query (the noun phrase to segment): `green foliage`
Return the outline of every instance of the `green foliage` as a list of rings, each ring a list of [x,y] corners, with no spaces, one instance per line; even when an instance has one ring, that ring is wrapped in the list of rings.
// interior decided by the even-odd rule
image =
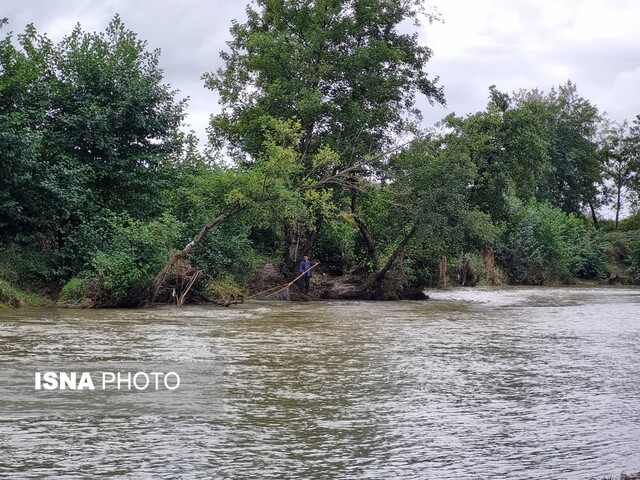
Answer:
[[[636,231],[640,231],[640,214],[635,214],[637,215],[632,215],[620,221],[618,226],[618,230],[623,232]]]
[[[114,213],[126,213],[132,217],[144,220],[159,215],[164,205],[159,191],[172,185],[175,162],[185,140],[179,130],[185,104],[174,100],[175,93],[162,83],[162,73],[158,65],[159,51],[147,52],[145,43],[125,27],[117,15],[102,33],[85,33],[79,25],[59,43],[55,44],[30,26],[14,40],[10,35],[0,42],[0,153],[3,160],[0,170],[0,241],[21,241],[36,237],[56,254],[60,263],[53,273],[63,277],[80,271],[103,244],[105,228],[100,225]]]
[[[209,300],[221,305],[228,305],[236,301],[240,301],[249,294],[246,289],[234,281],[226,278],[219,278],[217,279],[208,281],[203,289],[203,293]]]
[[[323,269],[327,272],[336,275],[344,274],[355,262],[356,241],[359,237],[355,228],[352,224],[348,223],[342,219],[335,219],[323,224],[322,235],[315,244],[313,250],[313,257],[321,261]]]
[[[238,281],[246,281],[249,276],[254,273],[262,260],[256,253],[249,238],[250,226],[239,222],[228,222],[211,232],[198,248],[192,254],[192,264],[203,271],[205,280],[218,278],[222,276],[227,276]]]
[[[111,218],[113,234],[108,248],[97,252],[93,260],[93,273],[100,290],[95,301],[98,306],[124,306],[135,305],[139,300],[140,296],[151,283],[155,276],[161,269],[174,248],[179,232],[180,224],[172,217],[166,215],[160,220],[149,222],[143,222],[124,216]]]
[[[549,106],[540,99],[532,99],[513,105],[510,97],[491,86],[491,98],[486,111],[473,114],[463,119],[452,116],[445,118],[444,126],[450,131],[443,137],[443,144],[446,149],[463,153],[472,161],[476,169],[476,174],[470,181],[470,199],[471,203],[492,216],[493,220],[503,220],[507,214],[506,198],[511,195],[526,201],[534,194],[538,181],[548,164],[548,141],[547,126],[552,115]]]
[[[578,253],[579,257],[575,267],[575,274],[578,278],[585,279],[600,280],[606,277],[608,269],[607,268],[606,253],[608,246],[608,238],[605,232],[595,229],[590,226],[583,225],[583,233],[578,240]]]
[[[270,148],[270,122],[294,120],[300,130],[296,144],[292,145],[296,162],[301,168],[294,184],[277,204],[280,214],[270,223],[282,240],[281,252],[284,269],[292,269],[301,247],[316,236],[322,237],[322,229],[338,218],[340,212],[350,205],[352,214],[358,215],[359,189],[370,180],[366,168],[352,168],[361,165],[381,166],[380,157],[372,155],[393,145],[399,134],[414,133],[419,115],[415,108],[416,94],[421,93],[431,102],[444,102],[441,88],[427,75],[425,67],[432,53],[429,48],[419,44],[417,35],[404,33],[404,22],[417,22],[425,12],[421,2],[373,2],[354,0],[300,2],[289,0],[259,0],[247,8],[247,22],[232,25],[230,51],[221,53],[225,66],[216,73],[204,75],[206,85],[219,93],[224,112],[212,118],[210,139],[216,148],[230,151],[241,165],[261,165],[267,158],[282,155]],[[426,15],[429,22],[435,17]]]
[[[498,253],[499,262],[509,276],[511,282],[522,284],[546,284],[559,281],[566,282],[575,277],[592,278],[601,278],[605,272],[605,261],[604,256],[605,242],[602,236],[595,233],[592,227],[580,218],[564,213],[558,208],[545,203],[533,202],[526,206],[514,201],[508,231]]]
[[[421,2],[417,0],[402,2],[375,2],[351,0],[301,2],[292,0],[258,0],[247,8],[247,21],[243,23],[234,22],[231,31],[230,51],[220,54],[225,66],[217,72],[204,75],[206,87],[219,92],[224,111],[212,119],[211,141],[217,145],[224,144],[241,158],[248,154],[254,159],[259,157],[264,145],[264,132],[261,127],[265,118],[294,119],[302,126],[301,151],[313,155],[324,145],[340,154],[343,165],[361,161],[365,155],[387,146],[396,134],[407,129],[407,115],[416,116],[415,94],[420,91],[429,101],[444,102],[442,91],[426,73],[425,67],[432,54],[430,48],[418,44],[418,36],[402,32],[401,23],[417,22],[425,12]],[[429,22],[435,17],[427,15]]]
[[[627,251],[627,262],[630,264],[634,277],[636,283],[640,282],[640,231],[635,231],[633,235],[628,236]]]
[[[14,307],[18,308],[23,307],[41,307],[50,305],[51,302],[45,298],[38,295],[21,290],[16,288],[6,281],[0,278],[0,308],[7,307]]]
[[[441,255],[456,256],[461,249],[477,248],[496,239],[497,231],[488,215],[473,207],[469,200],[469,185],[476,173],[476,167],[470,159],[467,150],[457,143],[446,144],[446,140],[435,138],[414,141],[410,147],[391,158],[386,173],[389,182],[381,185],[369,184],[360,200],[361,222],[368,226],[372,237],[376,239],[376,256],[373,260],[372,269],[382,271],[390,266],[389,261],[402,265],[402,270],[409,287],[416,287],[432,281]],[[396,272],[396,282],[402,281]]]
[[[638,156],[630,137],[628,124],[625,120],[622,124],[611,123],[606,130],[603,142],[602,150],[604,158],[604,175],[601,188],[605,203],[612,204],[615,213],[614,228],[618,227],[620,214],[625,205],[628,205],[633,196],[637,173],[636,156]]]
[[[300,165],[296,162],[297,156],[292,146],[299,137],[299,127],[296,122],[271,121],[269,125],[261,161],[250,168],[242,167],[232,168],[217,166],[197,171],[183,177],[178,188],[174,189],[168,196],[176,216],[184,225],[180,239],[186,245],[202,227],[218,216],[237,207],[242,208],[236,217],[227,219],[206,235],[192,254],[193,265],[203,270],[206,279],[213,279],[223,276],[231,276],[237,279],[245,278],[252,273],[259,263],[259,259],[252,247],[250,237],[253,231],[259,230],[268,232],[283,221],[300,216],[309,216],[308,203],[300,192],[294,188],[294,179],[299,177]]]
[[[39,209],[47,207],[46,202],[40,201],[41,194],[38,182],[34,181],[39,171],[38,159],[43,135],[41,126],[46,120],[51,88],[47,72],[47,61],[51,54],[52,45],[46,38],[38,37],[33,27],[29,26],[24,34],[18,36],[18,46],[10,34],[0,41],[0,156],[2,160],[0,164],[0,241],[9,241],[18,233],[31,231],[40,223]]]
[[[500,268],[493,264],[483,261],[481,254],[473,252],[465,254],[470,264],[470,272],[472,272],[474,276],[474,280],[477,284],[485,286],[498,286],[508,284],[508,279],[505,273]]]
[[[198,152],[194,138],[179,132],[185,105],[162,79],[158,51],[152,51],[115,16],[103,33],[86,33],[79,25],[58,44],[29,27],[14,39],[10,34],[0,41],[0,158],[0,276],[6,303],[23,304],[18,290],[68,280],[59,299],[64,305],[134,306],[174,249],[188,245],[184,262],[204,271],[199,293],[214,298],[234,298],[262,260],[281,258],[281,272],[291,271],[302,250],[321,260],[325,271],[338,274],[363,265],[378,289],[392,298],[400,287],[435,283],[439,257],[468,259],[471,269],[495,283],[500,281],[500,270],[484,263],[489,247],[495,247],[499,262],[515,283],[544,283],[606,276],[614,256],[620,268],[640,273],[640,220],[635,216],[620,222],[621,237],[613,242],[574,214],[607,198],[610,181],[632,201],[638,195],[639,117],[631,128],[600,138],[598,109],[580,96],[571,81],[546,95],[536,90],[508,95],[491,86],[487,110],[462,118],[449,116],[431,137],[415,139],[419,117],[416,95],[421,93],[430,102],[445,103],[440,86],[425,73],[432,52],[406,29],[426,13],[420,1],[388,2],[361,0],[257,0],[247,9],[247,21],[232,25],[229,51],[222,54],[223,69],[203,77],[207,87],[219,92],[223,112],[211,118],[212,149],[234,157],[220,162]],[[408,146],[389,153],[399,138],[415,138]]]
[[[546,129],[542,132],[547,140],[549,161],[537,187],[536,198],[542,201],[547,201],[569,213],[579,214],[584,206],[598,207],[599,203],[597,187],[603,176],[603,159],[596,138],[601,122],[601,117],[597,108],[587,100],[579,96],[575,84],[569,81],[564,85],[560,85],[558,89],[552,89],[548,95],[542,95],[539,91],[520,92],[518,99],[522,104],[532,100],[545,102],[551,114]]]
[[[56,279],[52,272],[53,272],[57,263],[57,257],[54,251],[48,250],[43,250],[42,247],[35,244],[27,245],[19,245],[14,243],[9,245],[0,246],[0,277],[21,288],[32,289],[37,288],[50,283]]]
[[[57,302],[58,305],[63,306],[74,307],[82,304],[91,294],[90,290],[92,282],[92,279],[74,277],[65,283],[58,297]]]

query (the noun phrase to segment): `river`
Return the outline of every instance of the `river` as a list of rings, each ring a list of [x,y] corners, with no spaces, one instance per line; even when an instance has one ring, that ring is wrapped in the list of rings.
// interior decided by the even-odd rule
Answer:
[[[254,302],[227,308],[203,306],[165,307],[131,310],[0,310],[0,440],[0,478],[90,478],[423,479],[505,478],[514,479],[587,479],[640,471],[640,288],[481,288],[432,291],[425,302]],[[104,370],[105,365],[112,370],[149,371],[155,368],[170,369],[181,376],[180,388],[154,392],[156,397],[126,390],[54,391],[34,390],[34,374],[39,371]],[[182,387],[192,390],[179,397]]]

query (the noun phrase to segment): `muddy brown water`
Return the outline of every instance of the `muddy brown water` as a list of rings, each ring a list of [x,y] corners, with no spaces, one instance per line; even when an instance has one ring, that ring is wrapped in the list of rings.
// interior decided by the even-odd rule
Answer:
[[[0,404],[0,478],[239,478],[398,479],[436,478],[585,479],[640,471],[640,289],[628,288],[572,288],[485,288],[432,291],[428,302],[254,302],[227,308],[198,306],[128,310],[0,310]],[[34,372],[106,365],[144,371],[165,364],[180,374],[183,384],[196,390],[193,397],[170,397],[163,409],[152,397],[119,391],[125,407],[104,391],[46,392],[34,390]]]

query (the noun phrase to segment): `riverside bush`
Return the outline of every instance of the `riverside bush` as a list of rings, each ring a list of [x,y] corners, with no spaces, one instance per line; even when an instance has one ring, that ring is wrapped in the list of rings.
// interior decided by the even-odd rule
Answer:
[[[631,271],[634,277],[635,284],[636,283],[640,282],[640,231],[631,232],[634,234],[628,239],[627,250],[627,260],[631,267]]]
[[[142,294],[166,262],[177,240],[180,223],[168,214],[161,219],[150,222],[143,222],[124,216],[114,217],[111,221],[114,233],[108,249],[97,252],[93,259],[94,276],[98,286],[98,306],[132,306],[139,302]]]
[[[546,284],[559,281],[566,282],[575,277],[590,278],[602,278],[605,272],[605,249],[603,237],[596,234],[592,226],[587,222],[546,203],[534,202],[527,205],[516,204],[511,206],[511,227],[507,232],[498,252],[498,260],[500,265],[507,273],[512,283],[521,284]]]
[[[0,278],[0,308],[5,307],[32,307],[45,306],[51,303],[46,299],[38,295],[28,292],[16,288],[8,282]]]

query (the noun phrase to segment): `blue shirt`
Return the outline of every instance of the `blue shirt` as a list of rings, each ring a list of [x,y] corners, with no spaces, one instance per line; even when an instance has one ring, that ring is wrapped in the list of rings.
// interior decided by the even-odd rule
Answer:
[[[310,260],[304,261],[306,260],[302,260],[299,264],[299,272],[301,273],[306,271],[306,272],[305,276],[310,278],[311,276],[312,278],[312,270],[308,270],[316,263],[314,261]]]

